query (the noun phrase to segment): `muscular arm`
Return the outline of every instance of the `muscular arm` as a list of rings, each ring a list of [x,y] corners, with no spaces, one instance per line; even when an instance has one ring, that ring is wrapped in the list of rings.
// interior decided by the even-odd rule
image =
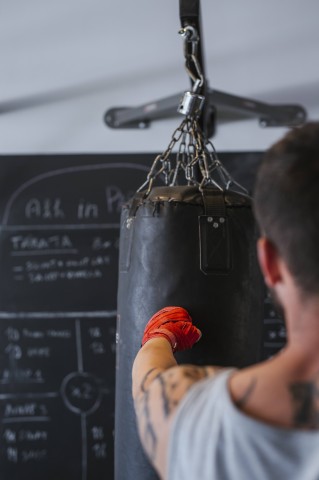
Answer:
[[[165,338],[155,338],[148,341],[138,353],[133,366],[133,396],[140,438],[143,446],[151,462],[163,478],[165,478],[168,442],[171,425],[177,406],[192,385],[203,378],[217,374],[218,368],[212,367],[198,367],[191,365],[178,366],[173,354],[170,343]]]

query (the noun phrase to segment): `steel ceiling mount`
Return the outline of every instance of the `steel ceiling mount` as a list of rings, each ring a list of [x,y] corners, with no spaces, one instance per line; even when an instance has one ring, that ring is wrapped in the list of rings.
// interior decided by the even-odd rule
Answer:
[[[179,33],[184,36],[185,62],[186,69],[190,77],[193,91],[205,98],[204,105],[201,110],[199,122],[204,133],[209,137],[213,136],[215,130],[216,112],[221,112],[242,118],[249,117],[258,118],[261,127],[275,127],[286,126],[290,127],[302,125],[306,121],[307,115],[306,111],[301,105],[285,104],[268,104],[248,98],[241,97],[209,88],[205,73],[203,48],[201,29],[200,0],[180,0],[180,11],[181,29]],[[117,129],[124,128],[135,128],[144,129],[148,127],[151,121],[176,116],[181,110],[181,97],[185,99],[185,93],[179,93],[168,97],[153,101],[137,107],[117,107],[109,109],[105,114],[104,121],[111,128]],[[191,50],[196,46],[196,52]],[[196,37],[196,43],[194,39],[193,33]]]

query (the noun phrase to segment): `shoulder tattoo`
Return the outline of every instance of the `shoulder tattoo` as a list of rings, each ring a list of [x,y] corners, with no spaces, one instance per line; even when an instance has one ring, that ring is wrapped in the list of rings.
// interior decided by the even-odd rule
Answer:
[[[255,388],[257,383],[257,379],[256,378],[252,378],[249,384],[246,388],[241,397],[234,402],[236,406],[240,409],[242,409],[246,404],[249,399]]]
[[[315,429],[319,428],[319,389],[318,380],[314,381],[296,382],[289,385],[289,391],[292,399],[293,409],[293,426],[300,427],[311,429]]]

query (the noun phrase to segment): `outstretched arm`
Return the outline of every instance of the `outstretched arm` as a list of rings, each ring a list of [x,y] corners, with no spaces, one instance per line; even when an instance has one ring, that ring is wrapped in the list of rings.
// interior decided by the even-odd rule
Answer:
[[[160,311],[154,321],[154,316],[147,325],[143,339],[144,345],[138,353],[133,366],[133,396],[140,438],[143,446],[151,462],[161,476],[165,478],[168,442],[172,422],[177,406],[192,385],[198,381],[208,376],[215,375],[218,369],[213,367],[198,367],[191,365],[178,366],[173,354],[173,350],[189,348],[200,338],[200,332],[193,326],[190,318],[186,311],[177,307],[169,307]]]

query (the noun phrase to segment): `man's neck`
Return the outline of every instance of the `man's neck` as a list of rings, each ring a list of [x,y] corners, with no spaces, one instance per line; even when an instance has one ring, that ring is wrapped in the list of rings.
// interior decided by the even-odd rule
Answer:
[[[288,302],[285,308],[285,312],[287,332],[287,346],[285,350],[285,355],[289,355],[289,358],[293,358],[297,364],[304,367],[305,371],[310,371],[314,370],[319,371],[319,300],[317,297],[305,298],[296,295],[292,301]]]

